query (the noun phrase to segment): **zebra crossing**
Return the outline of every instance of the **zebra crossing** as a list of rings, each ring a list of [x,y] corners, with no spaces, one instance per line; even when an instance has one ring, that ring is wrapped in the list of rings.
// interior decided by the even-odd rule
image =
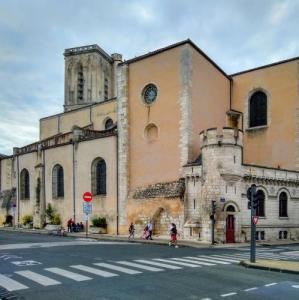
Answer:
[[[180,270],[184,268],[206,268],[229,265],[233,264],[237,264],[241,261],[249,258],[249,253],[227,253],[223,254],[201,255],[179,257],[143,259],[97,262],[90,265],[80,264],[63,267],[52,267],[30,270],[26,269],[14,271],[12,275],[0,274],[0,287],[5,288],[8,292],[23,290],[30,288],[34,288],[35,285],[46,287],[59,285],[63,284],[64,279],[80,282],[91,280],[98,278],[116,278],[122,275],[134,275],[134,276],[148,272],[154,272],[173,271]],[[276,256],[281,256],[274,253],[262,253],[262,257],[272,258],[277,259]],[[26,283],[22,282],[22,278],[26,278]],[[31,286],[28,282],[33,284]]]

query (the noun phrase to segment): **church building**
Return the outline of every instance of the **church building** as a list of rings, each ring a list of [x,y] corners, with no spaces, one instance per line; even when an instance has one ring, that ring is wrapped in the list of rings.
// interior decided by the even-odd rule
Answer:
[[[0,224],[4,221],[6,215],[13,215],[16,224],[21,223],[24,215],[32,215],[34,228],[42,228],[47,221],[45,212],[49,202],[59,216],[64,227],[69,217],[78,222],[84,221],[82,194],[89,190],[93,194],[91,218],[98,215],[107,219],[108,234],[127,234],[130,222],[135,223],[138,236],[149,220],[153,222],[154,235],[167,236],[169,223],[175,223],[182,238],[211,242],[212,214],[215,209],[215,240],[220,243],[244,242],[250,240],[250,211],[248,207],[247,191],[251,184],[256,184],[259,199],[257,211],[259,218],[256,230],[256,240],[299,239],[299,57],[228,75],[196,45],[189,39],[125,61],[118,52],[110,55],[97,45],[92,45],[66,49],[64,53],[65,65],[65,95],[63,112],[40,119],[40,139],[32,144],[13,149],[13,156],[0,155]]]

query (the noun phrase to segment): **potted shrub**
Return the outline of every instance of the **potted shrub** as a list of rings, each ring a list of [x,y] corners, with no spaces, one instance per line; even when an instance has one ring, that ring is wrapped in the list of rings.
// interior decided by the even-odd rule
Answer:
[[[90,221],[92,222],[92,226],[90,226],[90,231],[91,233],[95,233],[106,234],[107,232],[107,222],[105,217],[95,217]]]
[[[33,216],[31,215],[25,215],[22,217],[23,227],[26,228],[32,228],[33,226]]]
[[[56,213],[54,209],[50,203],[49,202],[46,211],[46,215],[49,222],[46,226],[45,229],[48,231],[56,231],[60,229],[61,227],[61,222],[60,215]]]

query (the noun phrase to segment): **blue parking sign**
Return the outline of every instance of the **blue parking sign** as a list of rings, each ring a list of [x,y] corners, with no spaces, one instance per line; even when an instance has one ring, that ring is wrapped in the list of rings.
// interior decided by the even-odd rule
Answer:
[[[83,202],[83,210],[84,214],[91,214],[92,210],[92,204],[87,202]]]

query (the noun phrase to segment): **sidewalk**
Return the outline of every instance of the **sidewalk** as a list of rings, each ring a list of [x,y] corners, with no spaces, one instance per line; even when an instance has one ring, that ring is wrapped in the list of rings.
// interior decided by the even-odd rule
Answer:
[[[250,243],[242,243],[222,244],[218,244],[212,245],[208,243],[196,240],[182,240],[178,239],[178,245],[182,247],[207,248],[234,248],[250,246]],[[111,241],[128,242],[128,235],[119,235],[97,234],[93,234],[89,233],[88,238],[106,241]],[[147,244],[168,245],[169,241],[169,236],[153,236],[153,240],[145,240],[139,237],[135,238],[134,241],[130,240],[130,242],[142,243]],[[40,229],[30,229],[20,228],[14,229],[10,227],[0,227],[0,230],[8,231],[23,232],[37,234],[49,234],[48,230]],[[288,244],[299,244],[299,241],[283,240],[285,241],[276,241],[264,243],[257,243],[257,246],[268,246]],[[69,237],[81,238],[85,238],[86,236],[85,232],[79,232],[77,233],[67,233]]]
[[[248,268],[252,268],[265,270],[281,272],[286,273],[299,274],[299,262],[291,261],[270,260],[263,259],[259,259],[254,263],[249,262],[251,261],[244,261],[240,262],[240,264]]]

